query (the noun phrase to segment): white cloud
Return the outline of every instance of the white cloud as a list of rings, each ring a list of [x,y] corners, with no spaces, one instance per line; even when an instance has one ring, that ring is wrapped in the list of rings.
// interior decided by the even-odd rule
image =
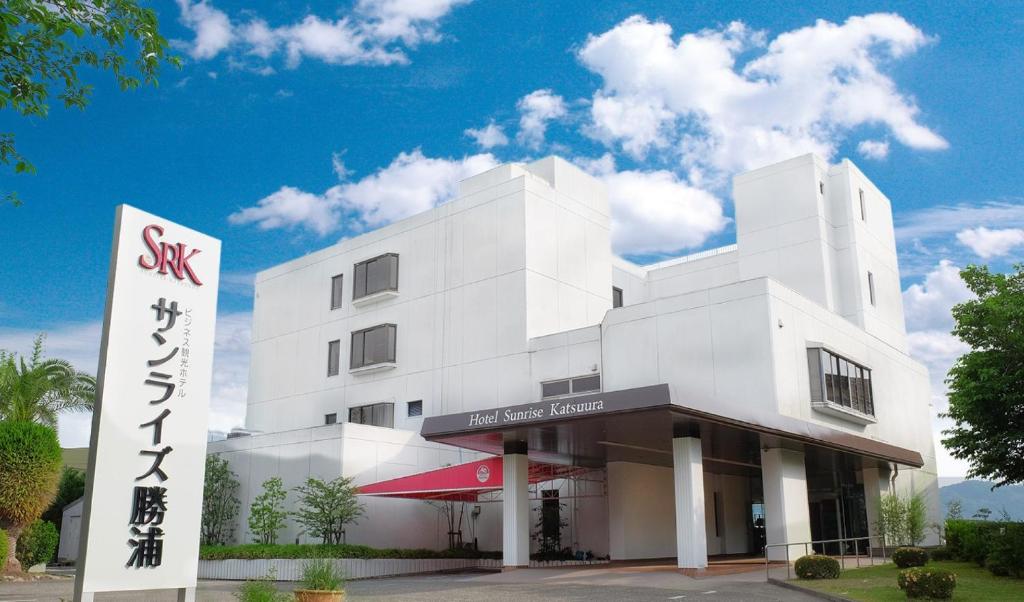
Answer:
[[[883,64],[913,52],[930,41],[923,32],[896,14],[872,14],[850,18],[841,25],[819,19],[814,25],[782,33],[766,44],[766,36],[737,21],[721,28],[688,33],[675,40],[670,25],[634,15],[603,34],[590,36],[577,55],[584,66],[602,77],[602,87],[593,96],[586,133],[639,159],[655,149],[669,153],[684,167],[720,182],[729,174],[812,151],[831,159],[839,142],[858,125],[883,125],[900,142],[915,149],[938,150],[949,146],[943,138],[918,122],[918,106],[880,70]]]
[[[888,141],[864,140],[858,144],[857,149],[860,154],[865,157],[870,159],[881,160],[888,157],[890,146]]]
[[[272,26],[258,16],[251,17],[246,23],[233,24],[227,14],[213,7],[208,0],[193,3],[189,0],[178,0],[182,22],[196,33],[188,52],[196,59],[210,59],[233,46],[243,53],[266,61],[279,52],[285,54],[287,67],[294,68],[305,58],[318,59],[330,64],[354,65],[358,64],[379,65],[404,64],[409,62],[405,50],[414,48],[423,43],[441,41],[438,24],[452,9],[470,0],[360,0],[350,13],[335,19],[325,19],[310,13],[296,23]],[[274,72],[268,65],[250,70],[266,75]]]
[[[973,204],[941,205],[917,211],[898,214],[895,217],[895,234],[898,242],[904,242],[951,235],[964,229],[986,225],[1007,228],[1024,228],[1024,201],[1020,199]]]
[[[943,260],[925,278],[923,283],[910,285],[903,293],[904,310],[908,331],[933,330],[949,332],[954,324],[950,309],[956,304],[970,299],[973,295],[960,277],[958,267],[948,260]]]
[[[459,159],[429,158],[416,149],[408,153],[402,152],[386,167],[357,181],[345,182],[331,187],[320,195],[285,186],[251,206],[229,215],[229,222],[233,224],[255,223],[262,229],[291,228],[300,227],[322,236],[339,229],[343,216],[351,216],[355,228],[374,228],[422,212],[454,198],[459,181],[487,170],[498,164],[490,153],[472,155]]]
[[[549,89],[538,89],[521,98],[517,104],[517,108],[520,112],[519,132],[516,139],[530,148],[538,149],[543,144],[548,123],[553,120],[565,117],[568,113],[564,99],[560,96],[555,94]]]
[[[1017,228],[997,229],[989,229],[985,227],[978,227],[961,231],[957,235],[957,239],[964,245],[970,248],[975,254],[984,259],[1006,255],[1015,248],[1024,245],[1024,229]]]
[[[477,129],[471,128],[464,130],[464,135],[468,136],[473,139],[480,148],[487,150],[495,147],[508,145],[509,141],[502,128],[492,121],[482,128]]]
[[[585,169],[604,180],[607,186],[612,214],[612,245],[615,252],[621,254],[669,254],[701,245],[713,234],[720,232],[729,222],[724,215],[721,201],[712,194],[688,184],[669,171],[616,171],[613,158],[607,153],[601,159],[576,161]]]
[[[244,424],[247,392],[251,315],[248,311],[218,315],[214,348],[213,382],[211,387],[210,430],[225,431]],[[56,357],[68,360],[79,370],[95,375],[98,365],[102,321],[95,321],[65,324],[46,330],[45,353],[47,357]],[[91,413],[71,414],[65,413],[58,418],[58,434],[62,447],[88,447],[91,428]],[[30,352],[36,331],[29,329],[0,328],[0,348],[22,354]]]
[[[194,3],[190,0],[177,0],[181,15],[179,20],[187,27],[194,31],[196,37],[188,47],[189,54],[195,59],[208,59],[214,57],[231,44],[235,37],[229,17],[222,11],[213,7],[208,1],[202,0]]]
[[[321,195],[306,192],[290,186],[282,186],[279,190],[257,201],[256,205],[241,209],[227,217],[230,224],[240,225],[254,223],[264,230],[300,227],[307,229],[321,236],[337,229],[340,223],[340,214],[328,199]]]

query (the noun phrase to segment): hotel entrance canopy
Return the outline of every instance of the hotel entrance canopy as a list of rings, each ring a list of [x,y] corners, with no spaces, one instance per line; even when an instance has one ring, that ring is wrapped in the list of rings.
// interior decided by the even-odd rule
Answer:
[[[358,495],[366,495],[440,501],[477,502],[480,495],[501,490],[503,485],[503,466],[501,457],[493,457],[482,460],[450,466],[366,485],[358,488]],[[554,479],[571,477],[587,471],[576,467],[531,462],[528,471],[529,483],[547,482]]]
[[[659,384],[635,388],[558,398],[514,406],[428,417],[424,421],[420,434],[427,440],[496,455],[503,454],[507,445],[524,446],[532,462],[594,468],[616,461],[672,466],[672,437],[696,433],[711,437],[714,443],[713,455],[704,460],[722,464],[721,469],[744,474],[760,468],[759,451],[762,445],[800,448],[807,445],[848,453],[861,458],[918,468],[924,464],[920,453],[827,426],[771,412],[757,412],[752,408],[729,407],[729,416],[700,408],[672,402],[668,384]]]

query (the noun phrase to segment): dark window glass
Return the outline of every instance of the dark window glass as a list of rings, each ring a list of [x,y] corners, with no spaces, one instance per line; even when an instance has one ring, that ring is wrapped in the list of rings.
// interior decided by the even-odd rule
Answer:
[[[385,254],[354,265],[353,300],[387,290],[398,291],[398,254]]]
[[[820,181],[819,184],[819,191],[822,196],[825,192],[825,187],[824,183]]]
[[[337,275],[332,278],[331,301],[331,309],[336,309],[342,307],[342,295],[343,275]]]
[[[600,375],[595,375],[591,376],[579,377],[572,379],[572,393],[582,393],[586,392],[599,391],[601,387],[600,380]]]
[[[866,222],[866,204],[865,195],[863,190],[859,190],[859,197],[860,215],[862,220]]]
[[[613,308],[619,308],[623,306],[623,293],[622,289],[613,286]]]
[[[422,416],[423,411],[422,404],[422,400],[408,402],[407,407],[407,417],[417,417]]]
[[[868,279],[869,297],[871,305],[874,306],[876,305],[876,301],[875,286],[873,274],[870,270],[867,274]]]
[[[553,381],[542,383],[542,397],[550,397],[569,394],[570,392],[570,379],[564,379],[566,380]]]
[[[335,413],[325,414],[324,424],[328,425],[337,424],[337,414]]]
[[[351,369],[382,363],[390,363],[395,362],[396,332],[397,328],[395,324],[384,324],[375,327],[358,331],[352,333],[350,365]]]
[[[328,368],[327,372],[328,376],[335,376],[339,374],[340,358],[340,340],[329,341],[328,350]]]
[[[871,370],[825,350],[819,348],[823,382],[811,386],[823,386],[824,400],[839,405],[844,406],[865,414],[874,415],[871,385]]]
[[[389,402],[387,403],[380,403],[350,408],[349,413],[349,422],[389,428],[393,428],[394,420],[393,412],[394,410],[394,404]]]

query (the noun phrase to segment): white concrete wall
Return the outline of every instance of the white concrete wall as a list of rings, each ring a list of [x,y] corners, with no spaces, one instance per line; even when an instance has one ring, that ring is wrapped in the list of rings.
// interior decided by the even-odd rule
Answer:
[[[673,472],[671,468],[624,462],[612,462],[607,465],[608,487],[609,552],[612,560],[671,558],[676,556],[676,539]]]

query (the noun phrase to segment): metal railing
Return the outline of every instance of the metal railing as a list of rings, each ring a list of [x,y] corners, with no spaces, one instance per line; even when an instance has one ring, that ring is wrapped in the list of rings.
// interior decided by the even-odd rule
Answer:
[[[879,551],[882,565],[887,562],[885,546],[871,546],[869,537],[851,537],[837,539],[767,544],[764,548],[766,579],[770,578],[771,561],[769,552],[771,548],[785,547],[786,580],[791,578],[792,563],[790,559],[790,548],[803,546],[805,556],[814,552],[812,546],[820,544],[823,554],[839,558],[841,569],[846,569],[846,559],[852,556],[855,560],[855,568],[861,568],[862,550],[865,554],[868,562],[867,566],[874,566]],[[838,544],[839,554],[828,554],[826,544]],[[848,550],[847,542],[852,542],[852,554]]]

